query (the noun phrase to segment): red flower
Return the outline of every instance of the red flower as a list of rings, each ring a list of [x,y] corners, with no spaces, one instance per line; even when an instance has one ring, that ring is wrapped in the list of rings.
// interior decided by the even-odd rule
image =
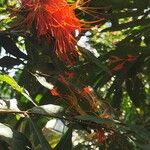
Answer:
[[[31,32],[34,24],[36,26],[35,30],[36,30],[37,37],[40,39],[46,39],[46,40],[50,45],[53,38],[54,40],[55,38],[55,51],[57,55],[60,59],[64,61],[68,64],[72,64],[74,61],[75,57],[77,57],[78,53],[75,46],[77,42],[76,41],[73,35],[75,34],[75,30],[81,30],[81,25],[80,20],[76,17],[74,12],[74,8],[69,5],[66,1],[67,0],[21,0],[22,4],[22,9],[28,12],[27,13],[25,20],[21,23],[26,25]]]
[[[124,65],[125,62],[121,63],[116,66],[111,70],[113,71],[118,71],[122,69],[123,69]]]
[[[72,72],[65,72],[66,77],[70,79],[73,79],[75,76],[76,75]]]
[[[83,92],[88,93],[86,94],[90,94],[92,92],[92,88],[88,86],[86,86],[83,88]]]
[[[54,89],[50,90],[50,92],[52,95],[53,96],[60,96],[60,95],[57,90],[57,88],[52,88]]]
[[[128,55],[127,61],[130,62],[134,61],[138,58],[136,56],[132,55]]]
[[[103,143],[107,138],[105,134],[104,130],[101,130],[97,131],[96,135],[96,139],[97,139],[99,143]]]

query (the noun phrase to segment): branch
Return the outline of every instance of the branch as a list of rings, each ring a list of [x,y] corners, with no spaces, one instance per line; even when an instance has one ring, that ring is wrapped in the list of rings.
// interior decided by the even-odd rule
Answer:
[[[107,125],[103,124],[98,124],[94,122],[83,120],[78,119],[73,117],[69,117],[69,118],[62,116],[50,114],[46,114],[34,112],[28,111],[23,111],[7,110],[0,110],[0,114],[22,114],[29,117],[31,115],[40,115],[49,117],[56,118],[61,120],[65,120],[70,122],[72,123],[76,123],[82,126],[86,129],[86,127],[90,128],[95,129],[105,128],[107,130],[112,131],[116,133],[117,132],[113,129],[112,129],[111,125],[109,128]]]

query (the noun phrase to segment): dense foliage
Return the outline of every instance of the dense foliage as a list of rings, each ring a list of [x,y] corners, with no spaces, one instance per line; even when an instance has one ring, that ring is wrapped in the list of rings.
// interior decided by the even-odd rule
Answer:
[[[100,149],[117,150],[150,150],[150,145],[150,80],[150,0],[110,0],[68,0],[68,3],[64,0],[25,0],[0,0],[0,150],[26,150],[30,149],[37,150],[96,150]]]

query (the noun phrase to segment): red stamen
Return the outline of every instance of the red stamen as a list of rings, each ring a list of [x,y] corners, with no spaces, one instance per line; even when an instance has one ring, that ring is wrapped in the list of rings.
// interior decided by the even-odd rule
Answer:
[[[97,131],[96,135],[96,139],[97,139],[99,143],[103,143],[107,138],[105,135],[105,134],[104,130],[100,130],[98,131]]]
[[[60,95],[57,90],[57,88],[52,88],[54,89],[50,90],[50,92],[52,95],[53,96],[60,96]]]
[[[49,38],[50,36],[54,38],[56,42],[55,41],[56,52],[57,56],[62,60],[71,65],[74,61],[75,58],[78,57],[78,53],[75,46],[77,42],[74,37],[73,35],[75,32],[75,30],[79,30],[80,32],[81,28],[82,24],[81,24],[79,19],[75,16],[74,10],[65,0],[21,0],[22,4],[22,9],[26,10],[27,14],[26,19],[20,24],[25,24],[30,31],[32,31],[32,26],[35,25],[36,27],[37,38],[41,39],[45,38],[47,42],[48,41],[52,41]]]
[[[90,94],[92,92],[92,88],[88,86],[86,86],[83,88],[83,92],[88,93],[86,94]]]

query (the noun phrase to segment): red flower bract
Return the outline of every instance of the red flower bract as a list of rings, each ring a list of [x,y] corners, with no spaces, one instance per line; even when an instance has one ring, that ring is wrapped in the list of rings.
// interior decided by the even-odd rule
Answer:
[[[36,33],[39,40],[43,39],[50,44],[50,41],[52,41],[52,39],[55,39],[55,51],[58,57],[62,60],[71,65],[74,61],[74,57],[75,59],[78,55],[78,53],[76,50],[76,41],[73,35],[75,32],[75,30],[81,30],[81,25],[80,21],[75,15],[73,7],[70,6],[66,1],[67,0],[21,0],[22,4],[22,9],[28,12],[25,20],[23,22],[27,27],[30,30],[32,30],[34,24],[36,27]]]

